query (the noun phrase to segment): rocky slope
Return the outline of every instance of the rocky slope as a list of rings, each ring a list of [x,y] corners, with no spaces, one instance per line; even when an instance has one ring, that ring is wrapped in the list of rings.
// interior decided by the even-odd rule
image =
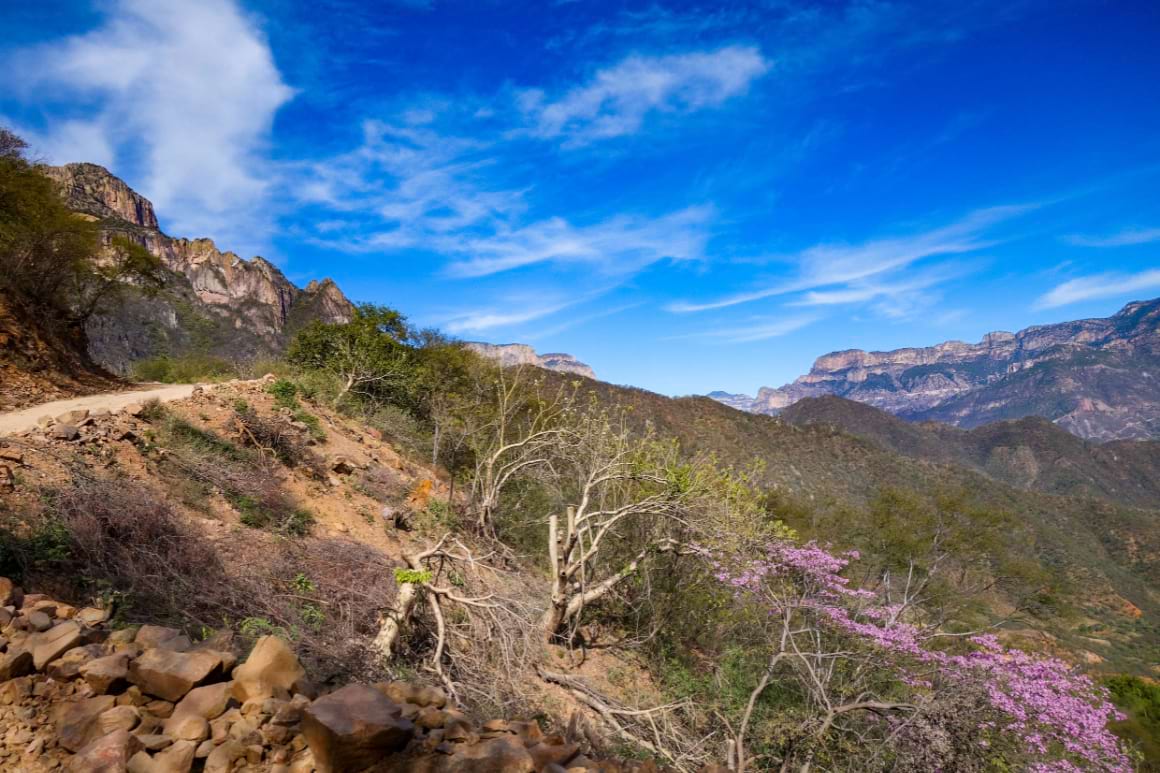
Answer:
[[[586,757],[575,737],[545,734],[536,721],[474,721],[452,705],[442,689],[399,681],[346,685],[321,695],[286,639],[262,636],[239,664],[240,641],[228,630],[196,642],[177,629],[153,625],[115,629],[108,621],[111,610],[98,607],[79,608],[40,594],[27,594],[8,578],[0,577],[3,629],[0,646],[0,721],[7,732],[0,740],[0,764],[5,770],[148,773],[228,772],[337,773],[360,771],[507,771],[521,773],[546,770],[609,771],[659,771],[655,765]]]
[[[590,366],[578,360],[573,355],[562,353],[552,353],[538,354],[531,346],[516,343],[500,345],[478,342],[468,342],[466,347],[499,363],[502,367],[512,367],[522,365],[531,365],[562,373],[569,373],[596,379],[596,374]]]
[[[138,243],[160,258],[167,272],[164,290],[155,295],[137,294],[116,311],[95,317],[88,326],[89,348],[95,362],[116,373],[126,373],[133,361],[160,354],[209,353],[242,361],[281,352],[291,332],[309,320],[346,321],[353,306],[332,281],[312,282],[302,289],[290,282],[277,267],[260,257],[248,261],[231,252],[221,250],[209,239],[173,238],[161,232],[151,203],[101,166],[81,163],[44,168],[44,172],[58,183],[69,207],[100,221],[106,240],[121,235]]]
[[[871,405],[910,420],[932,420],[967,428],[1001,420],[1039,415],[1082,437],[1101,440],[1160,437],[1160,301],[1130,303],[1113,317],[1031,327],[1016,333],[993,332],[976,344],[952,341],[925,348],[908,348],[885,352],[847,350],[818,357],[809,373],[780,388],[763,388],[747,408],[743,396],[711,396],[735,407],[773,415],[804,398],[834,395]]]

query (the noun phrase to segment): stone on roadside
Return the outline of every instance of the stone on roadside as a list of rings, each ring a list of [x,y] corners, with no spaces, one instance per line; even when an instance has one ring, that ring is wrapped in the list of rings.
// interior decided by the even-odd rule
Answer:
[[[118,730],[93,741],[81,750],[69,763],[69,769],[77,773],[128,773],[130,759],[143,748],[139,739],[125,730]]]
[[[214,720],[223,714],[231,705],[232,699],[233,682],[229,681],[204,686],[193,689],[175,706],[173,713],[173,718],[185,715],[194,715],[209,720]]]
[[[294,652],[284,640],[273,636],[264,636],[258,640],[245,662],[237,667],[233,673],[234,680],[233,697],[242,703],[253,698],[289,697],[295,685],[304,679],[305,673]]]
[[[125,653],[117,653],[89,661],[80,667],[79,672],[95,694],[106,694],[112,692],[119,692],[127,683],[129,676],[129,655]]]
[[[61,704],[55,708],[53,720],[56,728],[58,744],[71,752],[78,752],[99,735],[97,721],[101,714],[114,707],[114,696],[99,696],[70,703]]]
[[[81,643],[83,630],[75,621],[65,621],[41,633],[36,634],[29,638],[29,646],[32,650],[34,659],[34,666],[39,671],[69,650]]]
[[[56,423],[70,425],[81,426],[89,416],[89,410],[81,408],[67,411],[55,417]]]
[[[54,439],[69,441],[75,440],[79,437],[80,433],[78,428],[69,424],[57,424],[50,429],[49,436]]]
[[[137,631],[134,642],[146,648],[160,648],[184,653],[192,647],[190,639],[179,630],[163,626],[149,625],[143,625]]]
[[[394,753],[404,748],[414,735],[414,725],[399,716],[399,707],[379,691],[369,686],[352,684],[314,701],[305,711],[302,723],[302,730],[320,773],[337,773],[350,770],[361,770],[375,763],[384,755]]]
[[[144,692],[168,701],[177,701],[184,697],[190,690],[208,680],[222,665],[218,656],[205,652],[185,653],[162,649],[149,649],[131,663],[128,678]]]

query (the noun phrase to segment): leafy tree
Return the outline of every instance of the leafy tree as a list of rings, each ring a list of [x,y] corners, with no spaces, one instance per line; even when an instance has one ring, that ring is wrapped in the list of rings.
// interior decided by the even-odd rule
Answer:
[[[25,142],[8,131],[0,128],[0,288],[43,324],[66,324],[79,328],[91,315],[107,307],[125,287],[133,283],[150,289],[160,285],[162,271],[160,261],[139,245],[124,238],[114,238],[103,244],[98,225],[68,210],[53,182],[24,158]]]
[[[327,323],[315,320],[297,333],[288,351],[288,360],[300,366],[329,373],[339,381],[339,390],[334,402],[338,404],[346,395],[355,395],[377,402],[385,402],[406,394],[415,376],[415,356],[408,342],[410,332],[404,316],[392,309],[367,303],[359,305],[349,323]]]

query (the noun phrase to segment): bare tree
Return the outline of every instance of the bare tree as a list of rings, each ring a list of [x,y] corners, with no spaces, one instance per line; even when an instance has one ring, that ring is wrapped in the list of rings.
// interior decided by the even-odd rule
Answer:
[[[614,414],[593,405],[577,416],[568,432],[560,435],[554,464],[568,502],[563,522],[555,512],[549,516],[547,548],[551,575],[550,603],[542,624],[549,639],[570,639],[585,608],[609,595],[637,572],[651,556],[680,553],[684,547],[678,537],[687,527],[685,516],[697,484],[697,466],[680,462],[677,446],[631,432],[623,413]]]
[[[471,489],[471,502],[477,528],[481,533],[494,536],[494,518],[504,490],[513,481],[551,463],[553,454],[568,430],[566,421],[575,408],[575,387],[564,386],[548,392],[531,367],[497,371],[489,383],[479,385],[486,394],[479,411],[464,413],[462,430],[474,452],[474,470]]]

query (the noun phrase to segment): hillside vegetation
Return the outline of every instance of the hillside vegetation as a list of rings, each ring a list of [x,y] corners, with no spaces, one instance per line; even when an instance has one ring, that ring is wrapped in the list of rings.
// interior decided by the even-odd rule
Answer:
[[[1049,475],[1036,487],[967,462],[973,442],[913,455],[831,425],[745,414],[701,397],[679,400],[531,367],[505,369],[436,333],[414,329],[397,310],[366,304],[341,321],[305,320],[261,380],[234,380],[203,357],[168,357],[167,372],[216,380],[182,402],[130,406],[120,414],[65,413],[0,446],[0,573],[76,608],[97,609],[106,629],[163,623],[218,658],[193,684],[225,677],[223,640],[289,642],[316,684],[290,682],[277,697],[316,717],[338,711],[349,727],[394,726],[400,712],[380,705],[386,679],[427,682],[461,715],[536,718],[565,762],[587,770],[915,770],[1131,771],[1155,745],[1148,683],[1158,658],[1156,511],[1141,507],[1148,484],[1116,488],[1110,458],[1079,487]],[[245,734],[277,713],[247,699],[227,729],[199,737],[185,768],[259,770],[285,752],[301,770],[392,770],[384,734],[347,738],[359,754],[334,758],[335,737],[304,732],[298,748]],[[6,614],[0,669],[17,701],[38,699],[31,682],[67,650],[41,646],[79,625],[40,611],[32,594]],[[150,766],[164,753],[143,743],[176,744],[177,727],[100,721],[86,743],[108,743]],[[470,746],[509,730],[466,723],[454,738],[445,713],[425,750],[434,770],[469,770]],[[175,658],[143,645],[126,656],[138,690],[171,703],[147,677],[142,663]],[[498,744],[520,761],[512,770],[557,771],[527,738]],[[93,699],[81,688],[55,695],[54,732],[65,739],[68,716]],[[88,296],[72,285],[57,288],[43,301],[67,312]],[[84,765],[88,752],[69,740],[67,765]],[[145,700],[136,717],[177,709]],[[1148,455],[1131,452],[1132,469],[1147,469]],[[83,251],[82,278],[97,264]]]

